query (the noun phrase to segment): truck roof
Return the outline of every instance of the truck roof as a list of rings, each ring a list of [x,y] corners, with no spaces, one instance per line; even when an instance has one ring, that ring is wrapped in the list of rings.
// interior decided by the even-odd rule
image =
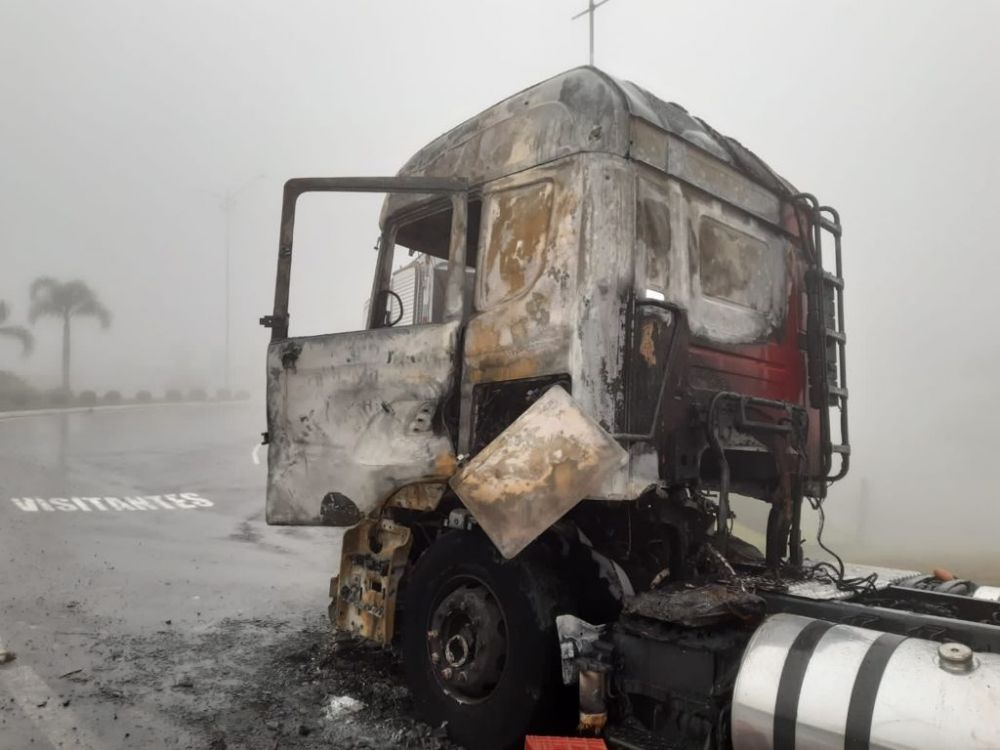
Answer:
[[[632,124],[635,119],[679,138],[735,169],[777,195],[795,192],[793,187],[751,151],[732,138],[723,135],[676,103],[666,102],[633,83],[621,81],[596,68],[585,66],[569,70],[528,88],[496,104],[433,140],[407,161],[398,175],[462,178],[473,186],[575,153],[597,152],[629,157],[632,144]],[[388,195],[382,217],[390,215],[419,201],[419,196]]]

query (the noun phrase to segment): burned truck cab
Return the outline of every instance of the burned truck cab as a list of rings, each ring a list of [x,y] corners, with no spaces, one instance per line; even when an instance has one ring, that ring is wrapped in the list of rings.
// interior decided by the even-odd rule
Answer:
[[[628,455],[571,503],[582,500],[632,501],[656,487],[681,486],[740,493],[774,502],[781,537],[788,533],[803,491],[821,498],[828,480],[847,470],[846,418],[831,430],[830,409],[846,410],[840,272],[822,267],[821,233],[832,232],[839,264],[839,226],[834,215],[795,190],[744,147],[673,105],[588,67],[551,79],[502,102],[432,142],[409,161],[397,177],[379,180],[291,180],[287,188],[269,367],[270,516],[275,523],[328,523],[321,512],[335,494],[348,516],[365,517],[411,481],[450,480],[458,457],[474,457],[555,384]],[[316,399],[339,420],[361,402],[343,402],[335,389],[308,394],[291,387],[305,364],[299,353],[321,348],[320,342],[287,339],[287,281],[296,197],[309,190],[385,191],[380,258],[368,310],[368,331],[331,335],[336,346],[414,346],[437,361],[422,372],[428,392],[419,407],[435,425],[421,446],[436,465],[392,472],[403,457],[391,453],[362,462],[368,477],[336,486],[334,464],[352,459],[332,450],[326,466],[307,471],[302,456],[324,459],[324,452],[293,423],[322,427],[303,408]],[[393,251],[403,246],[448,264],[448,278],[403,326],[389,325],[403,302],[392,288]],[[340,380],[368,364],[372,375],[383,362],[328,360],[319,380]]]
[[[526,723],[541,715],[545,663],[552,661],[537,644],[553,640],[555,615],[571,611],[605,623],[617,616],[628,597],[667,582],[679,583],[745,563],[763,571],[801,564],[800,517],[804,497],[821,503],[830,482],[845,475],[848,465],[840,225],[835,212],[793,188],[750,151],[677,106],[593,68],[578,68],[521,91],[441,136],[414,155],[394,178],[297,178],[285,186],[274,310],[261,321],[273,331],[267,359],[268,523],[349,527],[330,612],[337,627],[388,644],[401,628],[415,695],[428,717],[447,720],[460,739],[481,743],[492,700],[521,711]],[[289,338],[289,281],[296,200],[309,192],[384,192],[379,253],[363,331]],[[732,537],[731,492],[770,504],[761,550]],[[402,248],[427,258],[423,285],[394,272]],[[511,633],[519,621],[532,622],[536,638]]]

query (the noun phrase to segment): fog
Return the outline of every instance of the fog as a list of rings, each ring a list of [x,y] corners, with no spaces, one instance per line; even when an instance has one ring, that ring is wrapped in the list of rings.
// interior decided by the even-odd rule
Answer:
[[[256,319],[271,310],[281,185],[289,176],[392,175],[419,146],[505,96],[587,60],[586,20],[569,21],[586,0],[475,2],[178,2],[1,0],[0,5],[0,253],[0,298],[10,305],[10,323],[26,323],[29,285],[38,276],[86,280],[114,316],[107,331],[85,317],[74,323],[73,389],[215,389],[224,383],[225,193],[239,190],[231,208],[232,386],[262,393],[266,333]],[[751,148],[791,181],[839,209],[844,220],[853,466],[828,503],[830,541],[869,559],[903,559],[999,571],[1000,494],[991,468],[1000,440],[995,423],[1000,362],[994,216],[1000,199],[1000,104],[997,84],[1000,5],[993,2],[847,1],[831,3],[614,0],[597,11],[596,65],[685,107]],[[358,327],[374,261],[378,200],[353,198],[324,214],[325,201],[302,208],[311,259],[297,256],[294,282],[320,301],[310,322],[334,330]],[[56,320],[35,323],[36,350],[25,358],[14,341],[0,340],[0,370],[11,370],[43,389],[59,385],[60,329]]]

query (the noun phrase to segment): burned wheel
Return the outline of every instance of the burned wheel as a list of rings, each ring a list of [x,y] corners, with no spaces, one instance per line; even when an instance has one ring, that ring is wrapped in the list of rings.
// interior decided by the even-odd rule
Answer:
[[[436,727],[445,721],[451,738],[470,748],[498,749],[515,746],[530,729],[568,729],[558,724],[565,718],[559,676],[559,652],[554,623],[555,615],[573,610],[553,574],[536,559],[503,560],[490,541],[480,532],[451,532],[435,541],[410,572],[403,616],[403,644],[404,667],[415,704],[423,719]]]
[[[461,702],[473,702],[488,698],[500,681],[508,651],[508,630],[501,607],[495,595],[485,582],[471,575],[459,575],[447,586],[442,589],[443,596],[433,609],[427,634],[427,641],[432,669],[443,690]]]

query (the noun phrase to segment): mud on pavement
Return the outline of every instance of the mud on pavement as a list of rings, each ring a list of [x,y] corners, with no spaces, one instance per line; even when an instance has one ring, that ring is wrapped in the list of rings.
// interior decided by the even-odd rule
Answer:
[[[397,748],[408,750],[462,750],[446,739],[443,728],[433,728],[413,718],[411,698],[403,683],[401,664],[396,653],[356,640],[334,637],[327,619],[317,616],[294,622],[276,619],[225,619],[191,634],[167,623],[152,637],[112,636],[95,645],[103,658],[91,675],[77,675],[78,687],[94,693],[94,697],[119,704],[125,712],[130,706],[161,711],[194,736],[201,735],[204,744],[194,746],[222,750],[330,749]]]

